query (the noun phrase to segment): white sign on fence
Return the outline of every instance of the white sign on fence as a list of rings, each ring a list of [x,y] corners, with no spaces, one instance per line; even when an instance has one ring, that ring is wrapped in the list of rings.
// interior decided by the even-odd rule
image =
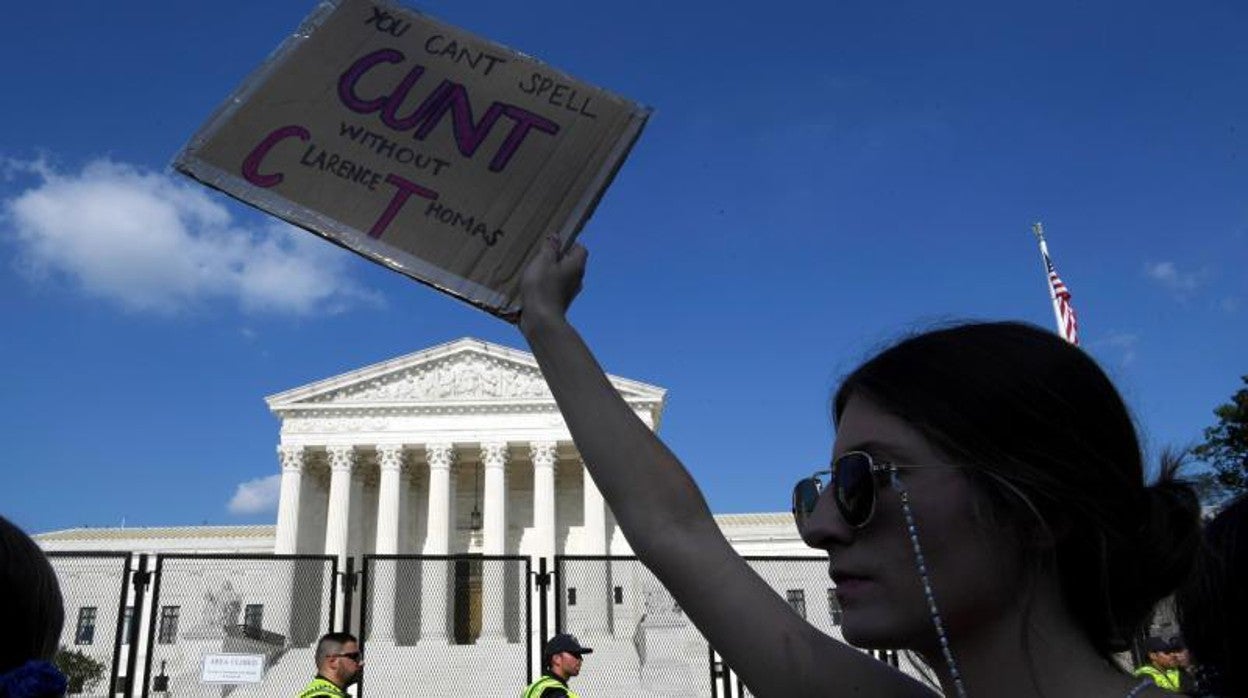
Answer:
[[[216,653],[203,655],[202,662],[201,682],[207,684],[241,684],[260,683],[263,677],[265,661],[265,654]]]

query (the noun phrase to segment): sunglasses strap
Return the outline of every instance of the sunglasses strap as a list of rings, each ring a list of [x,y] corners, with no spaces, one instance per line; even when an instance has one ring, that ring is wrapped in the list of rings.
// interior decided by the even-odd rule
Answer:
[[[920,545],[917,525],[910,505],[908,491],[898,475],[898,471],[894,468],[890,472],[890,484],[899,495],[910,541],[915,555],[916,565],[922,584],[931,619],[935,628],[947,668],[953,681],[958,698],[966,698],[967,694],[937,605],[932,585],[928,575],[924,556]]]

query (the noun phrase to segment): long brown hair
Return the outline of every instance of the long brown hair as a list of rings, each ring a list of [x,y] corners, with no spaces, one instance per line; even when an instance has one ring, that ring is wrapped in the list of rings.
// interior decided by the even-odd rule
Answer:
[[[1122,398],[1099,366],[1080,349],[1037,327],[1013,322],[959,324],[912,336],[873,357],[846,378],[833,400],[834,419],[838,421],[850,396],[859,392],[915,428],[950,459],[964,465],[993,505],[991,509],[1014,533],[1032,568],[1050,565],[1057,571],[1066,605],[1093,645],[1104,656],[1124,649],[1160,599],[1172,592],[1190,570],[1199,529],[1195,491],[1166,471],[1153,486],[1146,486],[1136,429]]]

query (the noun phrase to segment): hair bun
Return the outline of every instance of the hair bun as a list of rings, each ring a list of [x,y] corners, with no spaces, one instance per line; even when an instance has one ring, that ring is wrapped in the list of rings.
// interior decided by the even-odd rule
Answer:
[[[1159,479],[1145,488],[1144,512],[1137,545],[1143,562],[1143,572],[1153,588],[1163,596],[1171,592],[1188,577],[1194,564],[1196,554],[1201,544],[1200,503],[1194,488],[1186,481],[1178,477],[1178,462],[1171,466],[1165,457]]]
[[[1111,648],[1120,651],[1127,648],[1131,640],[1151,616],[1157,603],[1177,590],[1191,575],[1201,541],[1199,501],[1191,485],[1177,477],[1177,469],[1164,466],[1156,483],[1143,488],[1138,511],[1137,526],[1133,532],[1123,531],[1124,537],[1116,542],[1108,541],[1107,552],[1109,574],[1102,598],[1113,608],[1108,618],[1111,625]]]

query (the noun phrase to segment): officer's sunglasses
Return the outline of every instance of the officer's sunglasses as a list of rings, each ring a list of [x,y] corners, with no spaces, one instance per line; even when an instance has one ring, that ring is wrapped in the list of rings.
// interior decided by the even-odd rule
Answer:
[[[359,651],[354,652],[342,653],[333,654],[329,656],[336,657],[342,657],[350,659],[357,663],[362,662],[363,654]]]

